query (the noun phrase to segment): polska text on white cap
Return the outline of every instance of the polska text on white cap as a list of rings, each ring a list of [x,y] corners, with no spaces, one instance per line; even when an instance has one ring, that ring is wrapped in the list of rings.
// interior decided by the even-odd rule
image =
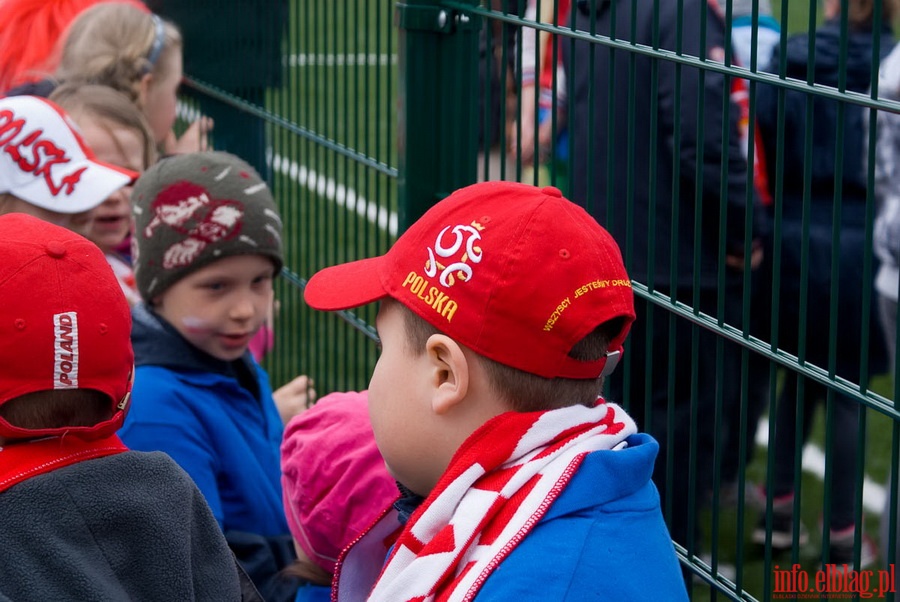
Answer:
[[[0,99],[0,193],[9,193],[33,205],[59,213],[71,214],[86,211],[100,204],[112,193],[137,179],[138,173],[99,161],[83,140],[71,118],[57,105],[46,99],[32,96],[15,96]]]

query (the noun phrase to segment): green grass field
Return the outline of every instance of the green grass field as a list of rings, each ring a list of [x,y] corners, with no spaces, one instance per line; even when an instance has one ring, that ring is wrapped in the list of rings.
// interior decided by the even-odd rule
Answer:
[[[302,282],[324,266],[384,252],[396,236],[398,153],[396,149],[398,76],[398,36],[391,2],[358,0],[294,1],[288,27],[284,86],[268,95],[267,108],[283,120],[269,125],[274,167],[274,190],[285,219],[288,277],[279,280],[275,348],[265,363],[276,386],[301,373],[312,375],[320,393],[364,388],[377,355],[370,331],[360,324],[373,324],[374,307],[363,308],[353,314],[361,323],[351,324],[339,316],[311,311],[302,301]],[[766,591],[771,565],[749,538],[758,513],[739,505],[703,512],[707,535],[715,529],[719,563],[739,563],[739,584],[755,599],[769,599],[772,590]],[[867,424],[866,474],[874,483],[883,484],[892,464],[889,451],[893,422],[885,416],[870,409]],[[809,569],[817,563],[819,523],[823,505],[822,480],[808,474],[803,481],[803,520],[812,533],[811,545],[800,552],[800,561]],[[817,3],[793,1],[787,9],[787,28],[790,33],[807,30],[810,7]],[[760,448],[746,474],[749,483],[765,482],[766,448]],[[893,397],[892,385],[885,376],[872,382],[872,388],[888,398]],[[824,447],[824,422],[820,414],[812,439],[820,448]],[[692,594],[694,600],[714,599],[707,586],[697,585]],[[865,527],[871,535],[877,532],[878,514],[867,513]],[[781,2],[773,1],[774,16],[781,17]],[[790,557],[775,557],[773,563],[788,563]]]
[[[285,219],[288,259],[285,265],[294,277],[282,279],[276,287],[279,301],[276,346],[266,364],[276,385],[302,372],[313,377],[320,393],[365,388],[375,359],[375,348],[370,338],[337,316],[311,311],[302,301],[302,283],[321,267],[385,252],[396,236],[397,189],[395,148],[397,76],[396,37],[391,6],[383,2],[337,0],[333,2],[294,2],[289,20],[283,87],[270,93],[266,107],[286,122],[270,125],[274,171],[274,191]],[[355,312],[364,322],[373,323],[372,307]]]

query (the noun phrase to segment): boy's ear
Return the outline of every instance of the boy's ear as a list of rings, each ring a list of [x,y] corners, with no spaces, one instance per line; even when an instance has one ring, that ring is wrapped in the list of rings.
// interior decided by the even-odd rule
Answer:
[[[430,378],[433,392],[432,397],[432,409],[437,414],[444,414],[452,409],[465,398],[468,392],[470,372],[468,362],[463,350],[457,342],[443,334],[435,334],[430,337],[426,343],[426,353],[431,371]]]

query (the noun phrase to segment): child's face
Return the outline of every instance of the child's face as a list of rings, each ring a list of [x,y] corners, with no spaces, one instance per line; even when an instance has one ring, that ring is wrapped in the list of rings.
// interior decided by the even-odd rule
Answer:
[[[143,110],[157,143],[161,143],[165,141],[175,122],[176,116],[177,91],[183,76],[183,62],[181,52],[168,52],[162,59],[170,62],[165,69],[160,69],[151,74],[151,79],[146,91],[146,95],[142,100]]]
[[[431,398],[427,383],[430,372],[426,354],[415,354],[409,347],[403,315],[396,302],[390,301],[382,304],[376,319],[376,326],[381,343],[382,350],[369,384],[369,412],[378,447],[392,476],[413,491],[421,495],[428,495],[447,463],[436,456],[436,444],[441,435],[434,426],[434,416],[431,410]]]
[[[0,206],[0,215],[11,213],[23,213],[53,224],[66,228],[81,235],[86,237],[91,221],[92,210],[73,214],[60,213],[42,208],[15,197],[7,196]]]
[[[156,311],[193,345],[208,354],[223,361],[230,361],[240,358],[246,350],[250,341],[266,319],[273,300],[273,282],[274,267],[270,259],[257,255],[242,255],[223,258],[184,277],[154,300]]]
[[[78,120],[84,139],[101,161],[141,173],[144,169],[142,140],[138,132],[107,122],[86,117]],[[106,253],[113,251],[128,235],[131,225],[130,185],[120,189],[112,194],[99,206],[93,210],[91,223],[86,236]]]

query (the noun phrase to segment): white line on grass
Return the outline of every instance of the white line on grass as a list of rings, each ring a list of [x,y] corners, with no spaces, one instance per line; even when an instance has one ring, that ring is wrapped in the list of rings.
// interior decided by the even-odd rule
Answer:
[[[885,487],[874,482],[867,475],[863,482],[863,505],[866,511],[880,515],[883,510],[886,494]],[[803,471],[809,472],[823,481],[825,472],[825,456],[821,449],[811,443],[807,443],[804,448],[802,458]],[[758,428],[755,439],[757,445],[764,448],[768,448],[768,419],[761,419]]]
[[[396,236],[398,228],[398,215],[392,211],[388,211],[358,194],[353,190],[294,161],[280,155],[273,155],[272,160],[272,168],[290,178],[306,188],[342,207],[349,209],[378,227],[388,231],[391,236]]]
[[[358,53],[346,55],[342,54],[293,54],[284,57],[284,64],[289,67],[325,66],[330,67],[356,66],[379,67],[397,65],[397,54]]]

